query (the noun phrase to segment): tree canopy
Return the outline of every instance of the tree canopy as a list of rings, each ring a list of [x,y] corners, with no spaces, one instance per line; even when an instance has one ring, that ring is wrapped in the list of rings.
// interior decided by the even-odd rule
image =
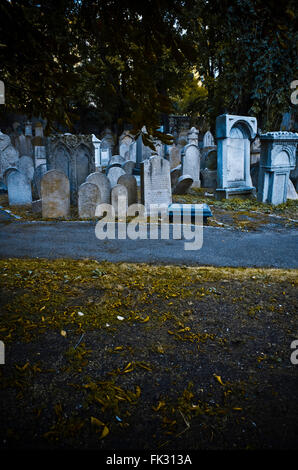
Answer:
[[[49,132],[61,125],[73,132],[88,132],[96,121],[98,128],[112,127],[115,133],[120,134],[126,124],[136,133],[145,125],[150,135],[159,135],[158,127],[162,124],[166,125],[169,114],[174,113],[189,115],[194,123],[203,121],[206,127],[214,128],[216,116],[224,112],[255,115],[263,130],[278,127],[282,114],[290,109],[290,83],[297,78],[297,17],[294,0],[284,0],[282,8],[273,0],[147,0],[140,2],[129,0],[3,0],[0,4],[0,79],[4,81],[6,90],[6,104],[0,107],[0,113],[14,112],[31,116],[41,116],[47,119]]]

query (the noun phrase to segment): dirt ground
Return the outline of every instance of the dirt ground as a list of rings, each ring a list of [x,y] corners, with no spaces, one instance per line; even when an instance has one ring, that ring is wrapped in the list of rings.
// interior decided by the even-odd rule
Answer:
[[[161,453],[171,450],[260,449],[298,449],[297,366],[290,361],[295,352],[291,347],[293,341],[298,339],[297,308],[297,270],[155,266],[143,264],[101,263],[94,261],[8,259],[0,261],[1,290],[0,338],[5,343],[5,365],[0,365],[0,449],[36,449],[157,450]]]

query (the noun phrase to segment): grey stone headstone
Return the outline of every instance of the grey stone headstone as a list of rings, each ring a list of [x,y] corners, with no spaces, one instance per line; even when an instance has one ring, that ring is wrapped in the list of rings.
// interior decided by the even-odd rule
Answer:
[[[181,162],[181,157],[180,148],[173,144],[169,152],[169,157],[170,165],[171,169],[176,168]]]
[[[200,151],[197,145],[193,143],[186,145],[183,151],[182,162],[182,175],[191,175],[193,179],[193,187],[198,188],[200,187]]]
[[[204,168],[201,172],[202,185],[200,185],[204,188],[209,188],[216,189],[217,183],[217,170],[211,170],[207,168]]]
[[[287,199],[296,200],[298,199],[298,195],[293,184],[291,180],[289,178],[288,182],[287,193]]]
[[[97,205],[101,203],[101,196],[100,191],[97,185],[93,183],[85,182],[79,187],[78,196],[78,212],[79,218],[83,219],[90,218],[94,217]]]
[[[159,156],[155,155],[145,160],[141,163],[141,201],[148,211],[151,204],[171,204],[172,200],[170,169],[169,161]]]
[[[191,176],[189,175],[183,175],[179,177],[175,186],[173,190],[173,194],[185,194],[192,185],[193,184],[193,180]]]
[[[98,172],[93,172],[95,173],[91,173],[86,179],[86,182],[96,184],[98,187],[100,191],[101,198],[101,202],[104,203],[109,204],[110,202],[111,185],[109,180],[107,176],[105,174]]]
[[[122,167],[125,172],[126,173],[132,175],[133,173],[134,167],[135,169],[135,163],[136,162],[130,160],[126,161],[126,162],[122,164]]]
[[[3,176],[6,170],[13,167],[16,168],[19,156],[19,154],[17,150],[12,145],[10,137],[0,131],[0,178],[3,178]]]
[[[45,164],[41,164],[35,168],[33,178],[33,186],[39,198],[41,197],[41,180],[43,176],[47,171],[47,165]]]
[[[19,158],[17,166],[19,171],[25,175],[29,180],[30,181],[32,181],[34,173],[34,166],[32,158],[29,156],[24,155]]]
[[[118,163],[122,165],[124,162],[125,164],[125,160],[122,156],[118,155],[113,155],[110,159],[108,163],[108,165],[111,165],[115,163]]]
[[[133,142],[134,141],[133,137],[129,134],[130,133],[126,131],[120,136],[119,141],[119,153],[124,159],[128,159],[126,157],[126,153],[129,152],[130,146]]]
[[[11,168],[13,169],[8,169],[5,173],[5,180],[7,185],[8,193],[9,205],[28,205],[32,203],[32,198],[31,183],[27,177],[17,169]]]
[[[43,175],[41,182],[42,215],[43,218],[51,218],[68,217],[70,213],[70,186],[69,181],[66,175],[62,172],[58,170],[51,170]]]
[[[207,147],[214,146],[214,139],[212,133],[209,131],[208,131],[204,134],[203,139],[203,147]]]
[[[118,184],[112,187],[111,196],[111,202],[113,207],[115,211],[115,215],[118,217],[122,217],[124,211],[122,210],[121,212],[121,206],[125,211],[126,212],[127,211],[128,203],[128,197],[127,190],[126,186],[125,186],[121,184]],[[120,210],[118,211],[119,208]],[[120,208],[119,207],[120,204]]]
[[[125,186],[127,189],[128,206],[137,203],[137,183],[136,179],[133,175],[127,174],[120,176],[118,180],[118,184]]]
[[[125,171],[120,167],[113,167],[109,169],[107,176],[110,182],[112,188],[117,184],[119,177],[125,174]]]

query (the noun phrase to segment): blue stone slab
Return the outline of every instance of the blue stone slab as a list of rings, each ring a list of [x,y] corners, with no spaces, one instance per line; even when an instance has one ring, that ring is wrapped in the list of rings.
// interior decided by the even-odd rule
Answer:
[[[203,222],[206,223],[209,217],[213,216],[210,208],[206,203],[200,204],[187,204],[173,203],[168,206],[169,219],[170,221],[172,220],[174,215],[179,215],[180,213],[183,217],[183,214],[192,216],[191,217],[191,219],[195,219],[195,215],[199,214],[203,216]]]

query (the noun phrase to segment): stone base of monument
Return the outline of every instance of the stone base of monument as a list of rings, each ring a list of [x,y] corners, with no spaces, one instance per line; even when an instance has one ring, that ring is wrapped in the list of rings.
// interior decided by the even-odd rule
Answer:
[[[191,223],[195,223],[196,217],[201,216],[203,217],[203,223],[208,223],[208,217],[212,217],[212,213],[210,207],[206,204],[185,204],[173,203],[168,206],[169,221],[172,222],[176,219],[176,220],[180,217],[181,223],[183,223],[183,216],[191,216]]]
[[[236,198],[244,199],[247,198],[252,198],[256,197],[256,188],[254,187],[240,187],[236,188],[220,188],[216,189],[215,194],[217,200]]]

